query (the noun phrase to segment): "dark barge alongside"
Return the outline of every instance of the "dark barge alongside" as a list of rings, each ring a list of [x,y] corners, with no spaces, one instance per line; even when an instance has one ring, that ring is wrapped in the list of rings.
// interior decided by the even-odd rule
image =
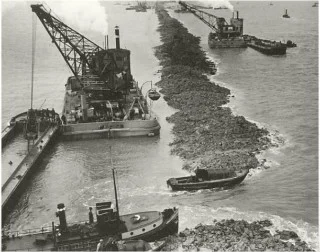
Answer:
[[[245,35],[244,34],[244,38],[248,47],[250,47],[258,51],[267,55],[282,55],[286,54],[287,45],[281,42],[274,41],[256,38],[255,36]]]
[[[208,189],[226,187],[230,187],[240,183],[244,180],[249,172],[249,169],[244,169],[240,171],[232,171],[216,170],[196,169],[196,176],[191,176],[175,178],[171,178],[167,181],[167,185],[171,187],[173,191],[184,190],[193,190]]]

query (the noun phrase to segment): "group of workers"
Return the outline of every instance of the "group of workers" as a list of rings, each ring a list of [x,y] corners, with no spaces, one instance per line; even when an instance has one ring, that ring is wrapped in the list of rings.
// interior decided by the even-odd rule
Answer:
[[[35,110],[36,115],[38,119],[36,120],[40,122],[40,127],[42,128],[46,128],[50,123],[53,127],[53,125],[61,125],[61,120],[59,116],[55,111],[54,109],[51,110],[47,109],[44,109],[40,110]]]

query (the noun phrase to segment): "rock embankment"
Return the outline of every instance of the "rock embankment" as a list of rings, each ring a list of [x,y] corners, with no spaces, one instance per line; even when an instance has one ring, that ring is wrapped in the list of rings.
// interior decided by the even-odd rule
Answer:
[[[168,104],[180,111],[166,119],[173,124],[174,140],[171,144],[172,152],[183,158],[185,162],[184,169],[193,170],[198,167],[207,168],[232,169],[238,169],[246,167],[254,168],[259,164],[254,154],[259,150],[267,148],[270,143],[267,130],[258,128],[256,124],[250,122],[241,116],[234,116],[229,107],[222,107],[229,101],[230,90],[210,82],[206,75],[215,73],[214,63],[208,60],[205,53],[200,47],[200,38],[192,35],[179,21],[170,17],[164,9],[158,8],[157,13],[160,24],[158,31],[160,32],[162,44],[156,48],[156,56],[160,59],[162,67],[162,79],[156,84],[161,88],[161,92]]]
[[[247,121],[243,116],[234,116],[229,108],[222,106],[229,102],[230,90],[209,81],[206,75],[215,73],[215,65],[207,59],[199,44],[200,39],[194,36],[179,22],[175,19],[170,17],[166,11],[160,8],[156,11],[160,22],[159,30],[161,37],[162,44],[156,48],[156,55],[160,60],[163,67],[161,80],[156,84],[161,88],[161,92],[169,105],[179,111],[166,119],[173,124],[174,140],[171,144],[172,152],[183,158],[185,162],[185,168],[191,171],[198,167],[205,168],[239,169],[245,167],[255,168],[258,164],[255,154],[271,145],[268,135],[268,130],[259,128],[256,124]],[[193,229],[186,229],[178,235],[169,237],[164,251],[176,251],[181,248],[185,251],[290,251],[311,251],[307,244],[299,238],[295,232],[289,231],[277,231],[274,235],[267,229],[273,224],[268,220],[249,223],[243,220],[239,221],[231,220],[214,221],[213,225],[199,225]]]
[[[257,221],[250,223],[243,220],[239,221],[231,219],[230,220],[214,221],[213,225],[205,225],[199,224],[193,229],[186,229],[177,236],[170,236],[165,248],[162,249],[165,251],[169,251],[181,249],[185,251],[313,251],[305,242],[301,240],[295,232],[286,230],[282,231],[277,231],[273,235],[268,229],[272,224],[269,220],[261,221]]]

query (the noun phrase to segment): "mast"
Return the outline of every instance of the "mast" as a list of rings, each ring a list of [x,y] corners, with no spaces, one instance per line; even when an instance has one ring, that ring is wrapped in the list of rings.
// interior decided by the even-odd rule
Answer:
[[[32,59],[31,66],[32,64],[31,75],[31,102],[30,107],[32,110],[33,106],[33,92],[34,76],[34,72],[35,58],[36,40],[36,18],[34,14],[32,17],[32,51]]]
[[[120,218],[119,211],[118,199],[117,194],[117,190],[115,178],[115,168],[113,166],[113,162],[111,150],[111,145],[110,147],[110,153],[111,159],[112,171],[114,186],[115,197],[117,212],[117,219],[119,222]]]

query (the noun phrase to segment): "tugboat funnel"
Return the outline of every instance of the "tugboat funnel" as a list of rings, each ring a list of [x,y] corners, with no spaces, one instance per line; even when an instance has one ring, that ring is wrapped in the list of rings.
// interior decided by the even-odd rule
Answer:
[[[115,30],[116,40],[116,49],[120,49],[120,42],[119,31],[119,27],[117,26],[115,26]]]

